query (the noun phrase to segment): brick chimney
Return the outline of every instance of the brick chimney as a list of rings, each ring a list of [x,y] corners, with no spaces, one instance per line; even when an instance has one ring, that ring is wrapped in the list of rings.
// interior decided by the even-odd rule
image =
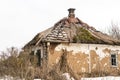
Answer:
[[[74,13],[75,9],[73,8],[69,8],[68,10],[69,12],[68,17],[73,18],[75,18],[75,14]]]

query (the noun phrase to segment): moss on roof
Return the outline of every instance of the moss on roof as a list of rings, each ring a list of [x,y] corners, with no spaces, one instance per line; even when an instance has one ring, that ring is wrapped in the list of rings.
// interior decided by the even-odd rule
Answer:
[[[87,30],[82,27],[81,27],[77,29],[79,30],[76,31],[76,34],[73,38],[73,42],[78,42],[91,43],[101,43],[105,42],[95,37]]]
[[[94,28],[83,22],[77,18],[75,18],[73,19],[77,22],[69,22],[69,19],[67,18],[63,18],[52,27],[44,31],[37,34],[29,43],[24,46],[24,50],[26,48],[32,47],[30,46],[35,46],[41,44],[41,42],[48,42],[46,41],[52,42],[56,42],[60,43],[61,42],[68,42],[81,43],[85,43],[100,44],[105,44],[116,45],[120,45],[120,41],[113,38],[108,35],[105,34],[99,31],[98,31]]]

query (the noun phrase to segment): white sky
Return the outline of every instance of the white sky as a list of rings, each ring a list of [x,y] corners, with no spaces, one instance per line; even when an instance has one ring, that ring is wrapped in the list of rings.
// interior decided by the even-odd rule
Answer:
[[[0,51],[2,51],[9,47],[14,46],[20,48],[22,47],[34,37],[37,33],[42,31],[52,26],[58,21],[64,17],[67,17],[68,13],[67,9],[70,8],[76,8],[76,9],[75,13],[78,18],[87,23],[91,26],[94,26],[97,30],[101,30],[105,31],[107,28],[111,23],[111,21],[113,21],[119,23],[120,23],[120,0],[0,0]]]

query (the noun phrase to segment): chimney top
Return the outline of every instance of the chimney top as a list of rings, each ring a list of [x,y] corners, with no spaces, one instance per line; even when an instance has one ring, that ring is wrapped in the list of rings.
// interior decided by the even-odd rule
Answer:
[[[69,13],[73,12],[74,14],[75,8],[70,8],[68,9]]]
[[[75,17],[74,10],[75,12],[75,8],[70,8],[68,9],[69,13],[68,17],[74,18]]]

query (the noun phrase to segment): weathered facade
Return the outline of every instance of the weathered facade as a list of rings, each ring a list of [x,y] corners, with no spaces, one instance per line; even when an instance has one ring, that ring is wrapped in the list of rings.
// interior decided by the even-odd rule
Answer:
[[[86,73],[86,72],[88,73],[96,71],[99,72],[109,72],[113,73],[115,71],[119,70],[120,66],[120,56],[119,58],[120,54],[120,46],[107,45],[95,44],[84,44],[78,43],[76,44],[77,43],[62,44],[63,43],[59,44],[54,48],[54,53],[52,48],[51,50],[50,48],[49,58],[48,62],[50,66],[52,66],[58,62],[62,53],[61,51],[62,49],[66,49],[68,53],[67,56],[67,60],[69,65],[75,73]],[[113,69],[115,70],[112,70]]]
[[[112,38],[106,34],[102,33],[103,32],[98,31],[94,28],[83,22],[79,19],[75,17],[74,10],[76,9],[71,8],[67,10],[69,11],[68,17],[62,19],[58,22],[52,27],[42,32],[37,34],[29,43],[24,46],[24,50],[30,52],[28,53],[33,53],[33,55],[37,55],[38,57],[38,64],[39,66],[43,66],[44,64],[51,69],[57,64],[59,63],[64,52],[66,55],[66,62],[69,67],[76,75],[81,76],[92,73],[101,73],[105,75],[119,75],[120,67],[120,41],[117,40]]]

